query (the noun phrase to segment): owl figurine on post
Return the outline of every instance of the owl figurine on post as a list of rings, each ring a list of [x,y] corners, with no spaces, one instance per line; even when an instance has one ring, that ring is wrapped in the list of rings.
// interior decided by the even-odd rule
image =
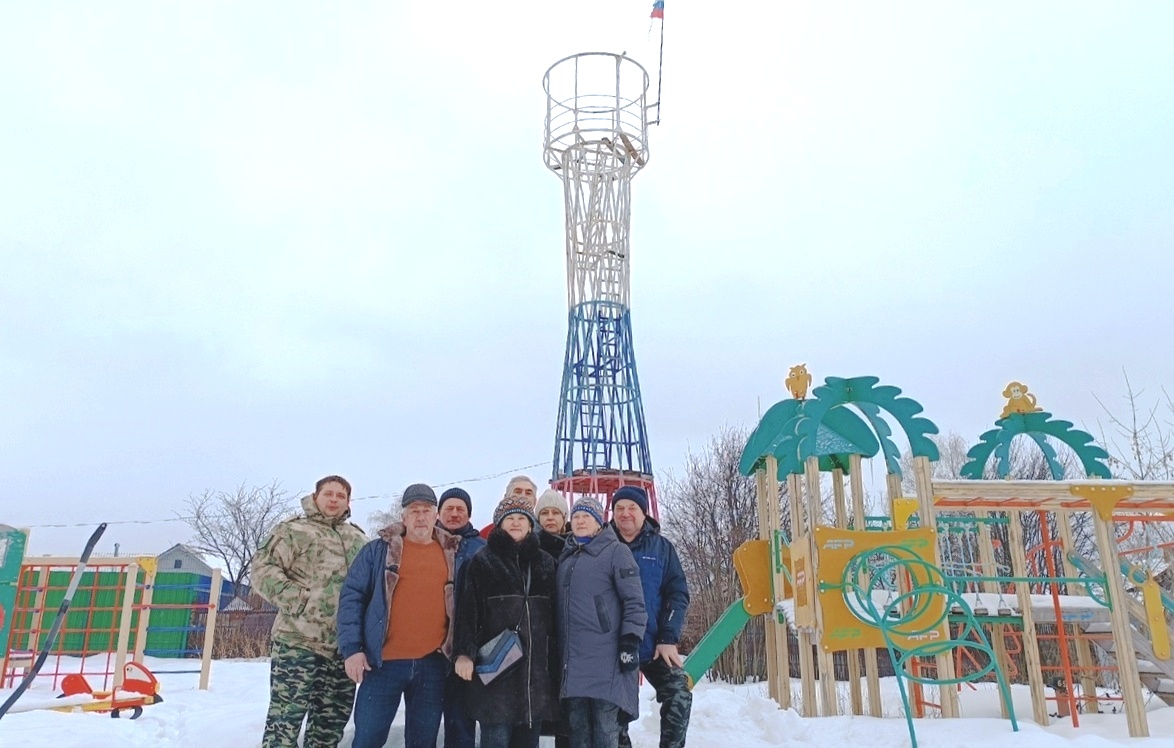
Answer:
[[[785,380],[785,385],[795,400],[805,400],[809,388],[813,380],[804,363],[790,368],[788,375]]]

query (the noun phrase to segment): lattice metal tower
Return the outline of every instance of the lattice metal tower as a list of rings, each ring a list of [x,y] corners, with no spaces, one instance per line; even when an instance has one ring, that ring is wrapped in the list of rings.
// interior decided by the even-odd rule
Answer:
[[[629,296],[630,181],[647,163],[649,75],[641,65],[621,54],[583,53],[561,59],[546,72],[543,83],[547,96],[544,148],[545,165],[561,178],[564,187],[568,301],[568,332],[555,443],[552,486],[574,501],[575,496],[594,495],[603,502],[621,485],[639,485],[649,492],[651,514],[658,514],[650,453],[633,348]]]

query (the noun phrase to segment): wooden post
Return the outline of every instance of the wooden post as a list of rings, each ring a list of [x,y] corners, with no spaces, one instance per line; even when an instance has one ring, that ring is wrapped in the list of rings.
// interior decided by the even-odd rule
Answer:
[[[222,573],[219,568],[214,567],[209,590],[209,606],[206,619],[199,684],[199,689],[204,691],[208,688],[217,614],[221,591]]]
[[[817,655],[820,671],[819,678],[821,694],[821,716],[838,716],[838,698],[832,654],[824,649],[821,642],[823,634],[823,611],[817,594],[813,601],[816,615],[816,633]],[[822,512],[822,501],[818,457],[813,456],[807,458],[805,465],[805,475],[808,493],[808,514],[812,528],[818,525]],[[811,545],[811,573],[814,580],[820,580],[818,550],[813,531],[810,535]]]
[[[123,596],[118,637],[116,646],[113,679],[113,688],[120,688],[124,682],[125,668],[130,642],[129,642],[139,567],[137,563],[132,563],[125,567],[125,581],[123,585]]]
[[[157,564],[154,558],[141,559],[144,571],[143,592],[140,599],[138,623],[135,640],[134,661],[142,663],[144,659],[149,627],[150,616],[153,600],[153,591],[157,570]]]
[[[1118,673],[1130,737],[1149,737],[1147,718],[1145,712],[1133,639],[1133,630],[1129,619],[1128,604],[1129,599],[1125,591],[1112,519],[1102,519],[1099,512],[1093,512],[1092,516],[1101,564],[1107,578],[1106,591],[1109,598],[1112,629]]]
[[[915,486],[918,501],[920,524],[922,528],[930,528],[936,531],[937,523],[932,484],[932,470],[929,460],[923,456],[913,458]],[[957,685],[944,685],[939,687],[942,717],[956,718],[961,716]],[[951,652],[935,657],[938,677],[943,680],[953,680],[956,676],[954,657]],[[941,568],[940,546],[936,541],[933,545],[933,563],[937,568]],[[945,636],[951,636],[947,611],[946,629]]]
[[[814,684],[815,675],[812,634],[810,629],[796,627],[799,654],[801,701],[801,714],[805,717],[817,717],[817,701]],[[805,537],[808,543],[814,542],[811,531],[805,520],[803,483],[800,475],[792,474],[787,477],[789,493],[791,497],[791,511],[793,536],[792,545],[796,543],[798,538]]]
[[[859,531],[865,531],[865,516],[864,491],[862,473],[862,457],[853,453],[849,458],[850,489],[855,529]],[[876,648],[864,649],[865,657],[865,671],[868,688],[868,704],[870,716],[879,718],[884,716],[880,690],[878,657]]]
[[[33,588],[36,601],[34,611],[31,617],[29,630],[28,649],[35,653],[41,648],[41,630],[46,610],[48,592],[47,587],[50,577],[50,571],[48,567],[37,565],[33,577]]]
[[[982,567],[980,576],[998,576],[998,572],[989,525],[985,523],[978,525],[978,547],[980,560]],[[991,625],[992,645],[998,667],[1005,674],[1010,661],[1006,650],[1005,633],[1005,624],[997,623]],[[984,594],[996,594],[996,601],[1001,593],[998,582],[986,581],[981,583]],[[999,701],[1001,713],[1004,719],[1009,719],[1006,702],[1000,697]],[[987,517],[993,517],[992,513],[987,513]],[[995,614],[999,612],[996,607]]]
[[[1097,713],[1101,711],[1097,696],[1096,669],[1096,662],[1090,641],[1084,636],[1081,625],[1073,625],[1072,628],[1077,659],[1082,700],[1088,705],[1087,710]],[[1061,554],[1063,563],[1064,576],[1071,578],[1079,578],[1079,573],[1069,560],[1067,554],[1076,551],[1072,529],[1073,513],[1058,513],[1058,524],[1065,552]],[[1068,583],[1071,592],[1078,595],[1089,596],[1087,585],[1078,583]]]
[[[845,652],[849,684],[850,706],[852,715],[860,715],[864,714],[860,672],[860,649],[852,649]],[[844,485],[844,472],[839,468],[835,468],[832,473],[834,503],[835,507],[835,523],[837,528],[848,529],[848,516]]]
[[[894,473],[886,473],[886,486],[889,503],[889,515],[891,519],[895,514],[893,506],[893,502],[902,497],[903,493],[900,476]],[[897,529],[894,525],[891,529],[896,530]]]
[[[1030,585],[1024,582],[1016,582],[1015,586],[1023,623],[1023,648],[1032,702],[1034,720],[1043,727],[1050,724],[1042,675],[1042,664],[1032,603]],[[1022,511],[1008,511],[1008,541],[1013,577],[1027,577],[1026,551],[1022,521]]]
[[[782,548],[777,536],[781,529],[781,517],[777,459],[770,455],[766,460],[766,492],[767,500],[765,509],[767,531],[764,536],[771,544],[772,554],[771,562],[773,603],[777,604],[782,599],[786,584],[786,574],[779,567]],[[768,651],[773,647],[776,685],[776,702],[784,709],[791,709],[791,681],[789,671],[789,651],[788,628],[786,622],[780,622],[778,613],[773,609],[768,615],[765,633],[768,644]]]
[[[901,477],[894,473],[886,473],[886,486],[889,503],[888,507],[891,526],[891,530],[897,530],[895,523],[896,511],[895,502],[902,497]],[[914,681],[909,683],[912,700],[913,717],[918,718],[925,718],[924,705],[925,701],[924,686],[919,682]],[[896,581],[897,585],[897,590],[900,595],[906,595],[910,592],[908,580],[904,574],[898,574]],[[919,657],[912,657],[907,660],[907,667],[915,673],[920,673]],[[907,597],[902,606],[903,612],[907,612],[912,602]],[[897,663],[893,662],[894,672],[898,667]],[[897,678],[902,676],[897,672]]]
[[[765,622],[764,639],[767,674],[768,694],[778,704],[782,706],[777,657],[777,646],[773,630],[776,626],[769,615]],[[768,487],[768,468],[756,470],[756,480],[758,503],[759,539],[770,541],[770,520],[767,506],[770,501]]]

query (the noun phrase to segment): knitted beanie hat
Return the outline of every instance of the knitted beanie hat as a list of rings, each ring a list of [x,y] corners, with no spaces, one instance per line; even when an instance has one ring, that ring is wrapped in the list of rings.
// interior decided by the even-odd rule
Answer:
[[[572,509],[572,515],[577,512],[585,512],[593,517],[602,528],[605,524],[603,517],[604,512],[600,503],[595,499],[588,496],[584,496],[577,499]]]
[[[495,527],[500,527],[503,520],[508,516],[512,514],[521,514],[528,518],[532,528],[537,526],[536,518],[530,508],[530,504],[524,497],[518,496],[508,496],[499,503],[494,512],[493,519]]]
[[[622,500],[632,501],[638,505],[644,515],[648,516],[648,497],[647,493],[643,488],[635,486],[623,486],[615,491],[611,499],[610,505],[614,511],[615,504]]]
[[[564,516],[564,522],[568,515],[567,510],[567,502],[564,496],[556,490],[552,488],[543,492],[536,503],[534,510],[536,516],[540,515],[543,509],[548,508],[555,508]]]
[[[472,514],[471,496],[464,489],[457,487],[452,487],[443,492],[439,499],[439,505],[442,509],[445,502],[449,499],[456,498],[462,500],[465,504],[470,515]]]

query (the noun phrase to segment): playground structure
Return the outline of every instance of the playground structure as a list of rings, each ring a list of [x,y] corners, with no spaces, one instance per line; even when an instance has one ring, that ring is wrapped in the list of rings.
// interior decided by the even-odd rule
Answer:
[[[179,574],[159,573],[154,557],[91,557],[73,599],[73,604],[36,680],[65,690],[65,695],[90,694],[97,702],[88,702],[83,711],[110,711],[101,705],[116,705],[113,714],[127,708],[135,712],[159,699],[155,674],[198,674],[200,690],[208,688],[221,585],[220,571],[215,569],[207,589],[195,588]],[[4,642],[0,686],[9,688],[26,675],[45,642],[55,613],[79,559],[66,557],[26,557],[29,531],[0,525],[0,642]],[[151,672],[142,664],[147,655],[199,657],[199,668],[186,667],[186,660],[177,659],[178,668]],[[195,639],[195,651],[188,645]]]
[[[62,706],[47,707],[53,711],[71,712],[92,712],[107,713],[118,719],[123,713],[129,711],[132,721],[142,715],[143,707],[163,702],[158,681],[153,673],[140,663],[132,661],[126,663],[119,684],[109,690],[95,690],[81,673],[71,673],[62,678]]]
[[[549,68],[542,79],[547,101],[544,140],[544,164],[562,180],[565,204],[565,240],[568,300],[568,330],[556,433],[551,485],[573,503],[577,496],[589,495],[607,505],[607,497],[624,484],[639,486],[648,491],[651,514],[658,516],[655,487],[633,345],[629,300],[631,180],[648,162],[649,75],[643,67],[623,54],[582,53],[563,58]]]
[[[886,650],[891,658],[912,742],[916,746],[915,718],[934,713],[946,718],[961,717],[959,689],[980,680],[996,683],[1004,716],[1018,729],[1010,694],[1011,676],[1029,685],[1034,722],[1049,724],[1048,701],[1077,727],[1081,711],[1124,710],[1130,736],[1148,736],[1142,682],[1157,696],[1174,703],[1174,665],[1170,645],[1174,601],[1153,578],[1166,568],[1160,558],[1171,543],[1154,541],[1148,528],[1174,521],[1174,484],[1112,481],[1104,452],[1089,435],[1041,410],[1026,387],[1015,381],[1003,392],[1008,402],[996,424],[970,451],[960,480],[934,480],[932,463],[938,459],[935,424],[923,417],[918,403],[872,377],[828,378],[807,397],[811,378],[804,367],[795,367],[786,381],[793,396],[769,408],[747,441],[739,469],[757,480],[761,538],[737,549],[735,563],[744,592],[690,654],[685,668],[696,681],[753,615],[765,615],[769,695],[784,708],[791,707],[788,625],[797,633],[802,715],[833,716],[840,710],[832,653],[847,652],[849,713],[882,716],[876,652]],[[1011,443],[1020,436],[1030,440],[1042,453],[1052,480],[1009,480]],[[861,460],[879,455],[885,464],[889,515],[866,516]],[[901,455],[885,415],[896,421],[908,442],[915,498],[903,496]],[[1068,480],[1056,444],[1064,445],[1084,476]],[[1107,696],[1102,686],[1115,669],[1120,697]],[[783,523],[780,483],[785,484],[788,522]]]

